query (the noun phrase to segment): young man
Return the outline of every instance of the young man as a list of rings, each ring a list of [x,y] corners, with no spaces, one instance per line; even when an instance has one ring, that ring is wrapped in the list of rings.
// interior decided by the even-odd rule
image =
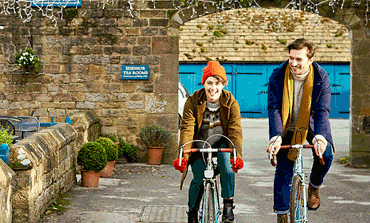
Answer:
[[[322,183],[324,178],[330,167],[333,158],[332,151],[333,140],[332,139],[329,119],[331,92],[328,75],[313,59],[316,48],[314,44],[304,39],[297,39],[287,47],[289,51],[289,59],[283,63],[280,67],[274,70],[269,80],[268,97],[269,130],[270,138],[269,146],[267,150],[268,155],[273,150],[273,157],[276,156],[277,160],[274,182],[274,211],[277,215],[277,222],[287,222],[287,213],[289,212],[290,188],[292,178],[294,162],[297,154],[295,150],[283,150],[279,151],[281,145],[288,145],[300,143],[304,144],[306,140],[314,145],[313,153],[314,161],[311,172],[308,193],[308,208],[312,210],[318,209],[320,205],[319,188]],[[318,156],[318,143],[326,165],[321,166]]]

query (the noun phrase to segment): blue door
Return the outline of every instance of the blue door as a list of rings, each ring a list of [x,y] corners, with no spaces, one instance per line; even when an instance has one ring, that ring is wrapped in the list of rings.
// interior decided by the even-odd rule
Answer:
[[[231,64],[222,64],[222,65],[225,69],[226,75],[228,79],[228,85],[223,89],[230,91],[234,96],[235,94],[235,80],[234,76],[235,72],[235,65]]]
[[[334,91],[338,94],[335,95],[336,99],[336,107],[335,114],[336,112],[338,118],[347,119],[349,119],[350,109],[350,67],[345,65],[336,65],[335,68],[335,73],[336,73],[334,82],[331,86],[333,91]]]
[[[329,115],[330,118],[337,119],[341,118],[342,119],[349,119],[350,107],[350,65],[342,65],[324,64],[320,65],[328,74],[331,87],[331,111]]]
[[[330,102],[331,111],[329,115],[330,118],[338,118],[336,112],[336,106],[338,98],[336,97],[338,93],[337,94],[336,89],[331,88],[331,104]],[[328,73],[329,79],[331,86],[334,82],[335,78],[335,70],[333,65],[329,64],[320,64],[321,67]]]
[[[224,67],[230,83],[224,88],[232,93],[240,105],[242,117],[253,118],[268,118],[267,108],[268,79],[274,69],[280,66],[280,64],[222,64]],[[349,117],[350,101],[350,65],[342,65],[324,64],[321,65],[328,74],[331,85],[332,96],[330,118],[341,118],[348,119]],[[180,81],[191,94],[203,87],[201,84],[203,69],[207,64],[180,64],[179,69],[179,77]]]
[[[268,80],[267,69],[266,65],[261,65],[258,64],[254,65],[237,65],[236,70],[236,79],[235,88],[236,86],[235,96],[240,106],[241,112],[242,117],[255,118],[263,118],[267,117],[267,100]]]
[[[202,75],[202,70],[204,66],[195,64],[191,64],[181,65],[180,63],[179,68],[179,80],[184,86],[188,91],[190,95],[194,93],[197,90],[201,89],[203,86],[201,85]]]

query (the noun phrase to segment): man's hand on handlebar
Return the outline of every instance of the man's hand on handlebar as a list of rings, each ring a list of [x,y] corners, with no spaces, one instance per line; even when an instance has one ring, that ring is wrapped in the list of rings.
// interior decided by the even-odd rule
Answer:
[[[278,152],[279,151],[281,146],[281,142],[279,141],[275,141],[274,143],[270,144],[266,152],[267,152],[268,156],[270,160],[274,158],[272,157],[275,157]]]
[[[179,165],[180,161],[180,160],[178,157],[174,162],[174,167],[175,169],[180,171],[182,173],[186,168],[187,163],[187,159],[183,157],[182,158],[181,162],[181,166]]]
[[[326,146],[325,146],[324,142],[320,141],[316,141],[314,144],[314,149],[317,156],[322,157],[322,155],[325,151],[326,150]],[[321,156],[320,156],[318,148],[318,142],[320,146]]]

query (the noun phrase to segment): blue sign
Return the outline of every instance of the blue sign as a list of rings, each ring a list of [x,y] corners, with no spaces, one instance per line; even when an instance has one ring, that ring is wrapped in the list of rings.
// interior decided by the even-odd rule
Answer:
[[[48,7],[46,6],[63,7],[81,7],[81,0],[32,0],[31,2],[31,6]]]
[[[149,66],[147,65],[123,65],[122,68],[122,79],[127,80],[148,80],[149,78]]]

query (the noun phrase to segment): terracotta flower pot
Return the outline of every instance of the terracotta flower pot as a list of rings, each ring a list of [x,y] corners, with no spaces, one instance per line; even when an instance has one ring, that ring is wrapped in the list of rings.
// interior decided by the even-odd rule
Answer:
[[[97,188],[99,184],[100,172],[95,171],[91,171],[81,170],[81,185],[82,187]]]
[[[164,147],[153,147],[147,146],[148,156],[148,163],[154,165],[160,165],[161,163],[161,159]]]
[[[100,172],[100,176],[103,177],[112,177],[113,173],[114,166],[116,161],[115,160],[113,161],[108,161],[106,167],[102,170]]]

